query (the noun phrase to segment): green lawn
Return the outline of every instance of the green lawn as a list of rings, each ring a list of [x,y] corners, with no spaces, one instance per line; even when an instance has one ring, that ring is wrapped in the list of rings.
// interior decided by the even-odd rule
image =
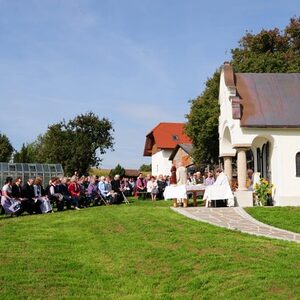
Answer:
[[[153,203],[149,201],[137,201],[129,205],[99,207],[53,214],[0,219],[1,236],[0,251],[1,255],[0,270],[0,299],[251,299],[300,299],[300,245],[295,243],[256,237],[198,222],[188,219],[170,210],[171,202],[159,201]]]
[[[246,211],[255,218],[260,221],[273,226],[295,232],[300,233],[300,207],[254,207],[252,208],[247,208]]]

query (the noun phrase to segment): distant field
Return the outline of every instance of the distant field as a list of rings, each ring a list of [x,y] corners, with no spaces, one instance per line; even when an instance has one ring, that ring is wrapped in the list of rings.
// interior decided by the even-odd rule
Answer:
[[[1,256],[0,279],[0,299],[202,299],[300,299],[300,245],[295,243],[256,237],[194,221],[175,213],[169,209],[170,201],[151,201],[136,201],[129,205],[98,207],[52,214],[0,219],[1,240],[0,247]]]

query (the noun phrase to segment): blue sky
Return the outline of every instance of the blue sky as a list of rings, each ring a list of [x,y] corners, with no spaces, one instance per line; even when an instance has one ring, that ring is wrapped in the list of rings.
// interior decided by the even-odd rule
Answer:
[[[7,0],[0,0],[0,100],[1,106],[0,131],[8,136],[14,147],[19,150],[23,142],[33,142],[39,134],[45,133],[48,125],[91,111],[102,117],[107,117],[112,121],[115,131],[115,150],[103,156],[102,168],[113,168],[119,163],[126,168],[139,168],[143,163],[150,164],[150,159],[142,156],[146,134],[160,122],[184,122],[189,109],[188,100],[195,98],[203,91],[204,83],[223,62],[230,59],[230,49],[237,47],[239,39],[249,30],[257,34],[262,28],[269,29],[276,27],[283,30],[292,16],[299,15],[299,0],[282,1],[240,0],[215,1],[185,0]]]

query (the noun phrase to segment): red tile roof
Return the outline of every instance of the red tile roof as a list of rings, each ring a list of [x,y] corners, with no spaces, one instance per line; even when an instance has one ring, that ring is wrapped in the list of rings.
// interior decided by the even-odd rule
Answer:
[[[152,156],[152,148],[154,144],[159,149],[174,149],[177,144],[191,144],[191,141],[184,132],[184,123],[168,123],[164,122],[159,124],[154,128],[153,128],[151,132],[147,134],[146,139],[144,151],[144,156]]]

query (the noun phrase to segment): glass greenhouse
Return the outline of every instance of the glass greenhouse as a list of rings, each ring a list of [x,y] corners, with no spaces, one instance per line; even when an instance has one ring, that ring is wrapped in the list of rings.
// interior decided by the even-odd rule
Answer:
[[[43,179],[43,184],[45,188],[48,185],[50,178],[54,176],[62,177],[64,176],[64,172],[61,164],[49,164],[27,163],[5,163],[1,162],[0,165],[0,188],[2,188],[4,184],[6,177],[10,176],[14,179],[21,177],[24,184],[29,178],[40,177]]]

